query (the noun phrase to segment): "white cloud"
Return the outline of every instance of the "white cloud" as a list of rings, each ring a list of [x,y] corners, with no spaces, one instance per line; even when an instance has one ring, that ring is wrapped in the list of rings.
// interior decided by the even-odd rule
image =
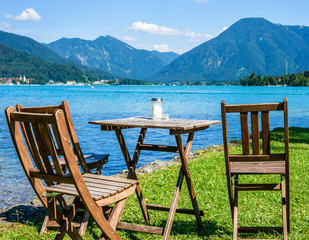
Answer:
[[[40,15],[32,8],[28,8],[24,10],[23,10],[21,14],[15,17],[16,20],[22,21],[35,20],[37,21],[42,19]]]
[[[5,17],[8,18],[12,18],[13,16],[9,14],[5,14]]]
[[[146,33],[161,35],[178,35],[182,34],[181,32],[176,29],[170,28],[162,25],[162,26],[157,25],[155,24],[151,24],[143,22],[138,21],[138,22],[133,23],[132,26],[127,29],[128,30],[134,31],[138,32],[138,31]]]
[[[10,25],[8,23],[4,22],[0,23],[0,30],[4,30],[10,28]]]
[[[154,50],[156,50],[160,52],[169,52],[170,50],[167,44],[163,44],[159,45],[154,45]]]
[[[192,42],[200,42],[209,40],[213,38],[213,35],[205,33],[197,33],[188,29],[185,29],[184,37],[185,36],[189,38],[190,38],[191,43]]]
[[[124,40],[127,41],[132,42],[136,41],[136,38],[127,36],[124,36]]]

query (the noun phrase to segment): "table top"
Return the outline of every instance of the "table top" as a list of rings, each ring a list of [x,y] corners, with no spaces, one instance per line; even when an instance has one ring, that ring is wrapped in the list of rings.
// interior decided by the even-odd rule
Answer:
[[[133,128],[137,127],[142,128],[151,128],[168,129],[172,131],[172,132],[183,133],[191,131],[197,131],[205,129],[212,125],[221,123],[220,121],[214,120],[209,120],[179,119],[157,120],[152,120],[151,118],[141,117],[133,117],[129,118],[115,119],[109,120],[89,121],[89,124],[101,125],[101,129],[109,131],[116,129]]]

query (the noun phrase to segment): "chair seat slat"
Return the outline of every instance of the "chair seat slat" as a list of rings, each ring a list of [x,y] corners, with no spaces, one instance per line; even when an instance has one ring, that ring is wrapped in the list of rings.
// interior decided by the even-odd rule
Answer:
[[[124,183],[130,183],[135,184],[139,181],[132,179],[127,179],[114,177],[108,176],[104,176],[100,175],[90,174],[87,173],[82,176],[89,178],[90,180],[91,178],[96,179],[104,180],[108,181]]]
[[[96,178],[91,178],[93,174],[84,174],[84,180],[89,191],[92,197],[97,200],[107,198],[107,197],[115,195],[124,191],[132,186],[137,184],[136,180],[125,181],[129,179],[118,179],[118,178],[95,175],[93,175],[98,177]],[[64,193],[75,196],[79,196],[79,194],[76,190],[75,185],[71,184],[62,183],[60,184],[54,185],[47,188],[45,189],[50,192],[55,192]],[[119,186],[112,185],[113,179],[117,179],[116,185],[117,183],[118,185],[120,181],[124,181],[123,185],[121,186],[117,185]],[[109,181],[105,180],[109,179]]]
[[[113,181],[100,180],[85,178],[84,177],[85,182],[90,185],[99,186],[103,186],[101,185],[117,188],[127,188],[133,185],[133,184],[126,183],[112,182]]]
[[[284,174],[286,173],[285,162],[283,161],[279,161],[277,162],[231,162],[230,165],[231,173],[234,174]]]

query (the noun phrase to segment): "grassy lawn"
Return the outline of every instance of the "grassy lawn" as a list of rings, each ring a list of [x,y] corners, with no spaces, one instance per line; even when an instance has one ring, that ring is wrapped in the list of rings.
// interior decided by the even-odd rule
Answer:
[[[202,218],[204,229],[199,231],[194,217],[190,215],[176,214],[171,234],[170,239],[232,239],[232,222],[228,199],[225,174],[223,147],[219,146],[200,151],[196,160],[189,163],[189,167],[198,201],[199,208],[206,213]],[[290,128],[290,153],[291,209],[291,233],[288,239],[308,239],[309,233],[309,135],[309,129]],[[281,226],[282,221],[281,214],[281,204],[280,191],[276,192],[241,192],[239,196],[239,226]],[[176,165],[157,171],[155,173],[141,176],[139,178],[146,201],[151,204],[170,205],[178,175],[180,166]],[[6,225],[0,225],[0,239],[51,239],[55,236],[56,232],[52,230],[42,236],[37,235],[43,219],[32,219],[24,223],[17,223]],[[132,195],[127,202],[122,221],[144,224],[142,216],[135,195]],[[123,239],[161,239],[161,236],[125,231],[118,231]],[[167,212],[149,211],[152,225],[163,227],[167,218]],[[192,208],[185,180],[184,181],[178,207]],[[284,146],[282,142],[283,135],[280,130],[272,131],[272,146],[279,152]],[[91,221],[83,239],[98,239],[100,235],[100,229]],[[273,233],[239,234],[240,238],[282,238],[281,234],[274,232]],[[236,144],[229,150],[235,152],[241,152],[240,146]],[[241,179],[239,181],[256,181],[252,178]],[[266,179],[270,182],[274,179],[278,180],[279,176]],[[70,239],[67,235],[64,239]]]

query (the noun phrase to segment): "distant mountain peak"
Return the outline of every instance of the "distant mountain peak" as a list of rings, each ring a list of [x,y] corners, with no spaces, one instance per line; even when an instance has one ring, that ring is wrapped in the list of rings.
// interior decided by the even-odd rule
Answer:
[[[96,39],[92,41],[90,40],[80,40],[78,43],[71,39],[59,40],[46,45],[52,50],[61,56],[79,62],[84,65],[93,68],[99,68],[117,75],[128,78],[134,78],[143,80],[147,78],[161,70],[165,64],[161,59],[150,52],[145,50],[138,50],[114,37],[108,35],[104,36],[100,36]]]
[[[284,26],[280,24],[275,24],[263,18],[244,18],[233,24],[225,31],[218,36],[196,47],[190,51],[182,55],[150,79],[154,81],[168,82],[185,81],[219,81],[238,80],[247,76],[253,72],[257,74],[281,75],[287,73],[294,73],[309,69],[309,28],[296,26]]]

